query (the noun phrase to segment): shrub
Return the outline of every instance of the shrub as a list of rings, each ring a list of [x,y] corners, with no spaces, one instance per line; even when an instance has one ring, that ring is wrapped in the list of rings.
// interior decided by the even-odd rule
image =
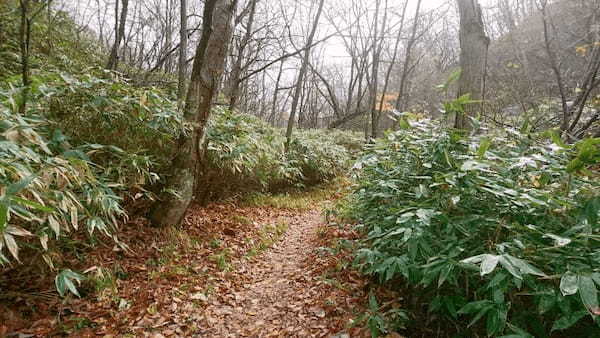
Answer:
[[[329,180],[343,173],[351,164],[355,150],[362,147],[363,142],[360,137],[356,137],[356,133],[340,131],[308,130],[302,130],[297,133],[290,146],[288,157],[292,164],[298,167],[302,173],[302,183],[312,185]]]
[[[107,180],[103,169],[89,159],[92,153],[105,151],[114,152],[116,148],[89,144],[76,147],[70,146],[62,132],[38,114],[33,113],[35,105],[31,105],[31,109],[26,116],[21,115],[11,108],[15,98],[9,92],[0,92],[0,175],[0,264],[9,263],[10,256],[19,261],[19,249],[24,246],[39,252],[51,267],[52,262],[47,252],[52,238],[56,239],[73,235],[74,231],[85,229],[91,235],[100,232],[116,240],[113,234],[117,224],[117,219],[126,215],[120,205],[120,199],[115,190],[121,187]],[[121,152],[117,152],[115,156],[120,157]]]
[[[331,133],[321,130],[297,130],[289,152],[285,154],[283,131],[272,127],[254,116],[235,113],[225,110],[217,110],[213,113],[207,133],[208,142],[207,149],[207,165],[203,170],[203,175],[200,182],[198,195],[202,201],[206,201],[249,192],[272,192],[294,187],[319,184],[336,176],[349,168],[352,151],[362,146],[362,140],[352,133],[338,131]]]
[[[513,333],[515,337],[547,336],[556,331],[567,330],[566,334],[589,336],[599,332],[597,285],[600,285],[600,243],[598,219],[600,204],[598,174],[586,169],[599,159],[598,140],[586,140],[573,147],[559,145],[510,129],[468,137],[427,120],[402,124],[404,129],[391,133],[368,148],[355,168],[360,170],[347,212],[360,221],[366,235],[355,261],[359,268],[382,283],[401,285],[414,311],[436,316],[437,325],[444,323],[467,332],[483,331],[492,336]]]

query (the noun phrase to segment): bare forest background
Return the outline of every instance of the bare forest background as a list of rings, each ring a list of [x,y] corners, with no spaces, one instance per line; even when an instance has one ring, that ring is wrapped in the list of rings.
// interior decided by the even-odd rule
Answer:
[[[274,1],[249,0],[240,2],[236,15],[233,42],[228,56],[222,94],[217,103],[261,118],[276,126],[285,127],[293,110],[300,128],[340,127],[364,131],[365,136],[375,136],[395,124],[388,114],[393,111],[422,113],[428,116],[440,116],[441,102],[456,96],[456,88],[442,86],[459,68],[458,8],[455,1],[346,0],[326,1],[312,43],[307,41],[319,7],[319,1],[278,0]],[[530,117],[533,129],[542,129],[565,123],[569,132],[580,136],[590,128],[598,117],[586,108],[580,116],[563,121],[564,110],[570,110],[582,91],[587,91],[586,78],[593,66],[594,44],[597,40],[600,4],[594,0],[555,1],[515,0],[489,0],[481,3],[486,35],[490,38],[482,118],[500,126],[512,125],[519,118]],[[100,43],[100,48],[108,53],[115,46],[116,22],[122,22],[123,38],[117,49],[120,71],[143,84],[177,84],[177,76],[188,78],[193,51],[200,36],[202,2],[187,2],[186,59],[183,65],[179,62],[181,41],[181,4],[179,0],[127,1],[115,3],[107,0],[57,1],[52,6],[65,10],[79,22],[82,35],[95,35]],[[308,51],[307,74],[298,82],[304,51]],[[296,109],[292,107],[296,91],[299,95]]]

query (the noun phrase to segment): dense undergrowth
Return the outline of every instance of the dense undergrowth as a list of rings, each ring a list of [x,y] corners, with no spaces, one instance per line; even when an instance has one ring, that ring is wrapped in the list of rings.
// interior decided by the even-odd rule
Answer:
[[[358,220],[365,236],[356,255],[356,264],[364,273],[372,275],[378,282],[400,291],[404,298],[402,310],[419,319],[412,327],[410,323],[391,323],[389,327],[409,326],[409,330],[444,336],[453,334],[522,337],[547,337],[557,334],[568,336],[596,336],[600,331],[598,293],[597,288],[600,283],[600,228],[598,222],[600,203],[598,174],[593,168],[599,158],[598,139],[584,140],[574,146],[567,146],[554,137],[555,143],[539,135],[528,135],[512,129],[480,132],[477,136],[466,136],[428,120],[401,124],[405,128],[389,134],[369,147],[356,166],[358,185],[343,209],[346,215]],[[384,332],[387,328],[382,320],[371,320],[373,333]]]
[[[152,200],[167,174],[175,139],[187,130],[176,108],[176,104],[157,88],[134,88],[110,72],[108,78],[47,73],[36,79],[40,85],[32,88],[27,114],[18,114],[19,89],[9,85],[0,91],[2,122],[0,126],[0,181],[3,187],[0,214],[0,229],[4,236],[4,246],[16,260],[20,239],[27,237],[38,237],[41,242],[37,249],[43,254],[50,238],[68,235],[69,230],[78,230],[83,223],[91,235],[97,229],[112,237],[119,217],[126,217],[125,208],[140,201]],[[204,201],[252,192],[264,192],[320,183],[332,178],[348,168],[353,151],[335,142],[339,139],[318,131],[299,132],[289,153],[284,152],[282,132],[253,117],[219,110],[211,122],[206,165],[198,194]],[[351,139],[360,145],[360,137],[337,134],[344,145]],[[8,258],[3,254],[0,258],[6,263]],[[26,240],[28,248],[34,243]]]
[[[128,80],[121,73],[106,71],[101,68],[104,56],[92,48],[93,40],[78,30],[65,14],[56,14],[49,25],[46,16],[40,16],[32,29],[31,80],[25,114],[18,113],[23,100],[19,70],[20,60],[17,38],[18,18],[17,7],[4,3],[0,7],[3,20],[0,29],[0,161],[0,264],[11,264],[24,257],[18,253],[27,249],[27,264],[48,263],[42,270],[65,268],[60,263],[60,243],[66,240],[80,240],[77,234],[84,229],[94,242],[108,238],[118,242],[118,225],[134,213],[145,212],[162,188],[161,184],[168,175],[176,139],[190,130],[183,121],[170,88],[141,86]],[[352,158],[363,143],[358,135],[350,133],[318,131],[301,131],[296,134],[290,151],[285,154],[283,133],[254,117],[220,110],[213,113],[208,132],[207,157],[197,195],[203,202],[250,193],[277,191],[318,184],[337,176],[349,167]],[[73,283],[81,277],[67,269],[57,276],[57,287],[61,293],[75,290]],[[51,29],[60,37],[49,42],[36,40],[36,36]]]

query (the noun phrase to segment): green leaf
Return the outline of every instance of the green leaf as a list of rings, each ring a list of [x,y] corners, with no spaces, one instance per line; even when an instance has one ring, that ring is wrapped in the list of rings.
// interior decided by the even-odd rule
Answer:
[[[503,255],[500,259],[500,264],[512,275],[516,278],[520,280],[522,280],[523,279],[522,275],[517,268],[513,265],[511,261],[509,260]]]
[[[495,336],[500,333],[503,332],[506,325],[507,317],[507,310],[497,308],[487,314],[486,327],[488,336]]]
[[[48,207],[45,206],[39,203],[25,199],[18,197],[14,196],[10,198],[12,199],[11,200],[17,203],[22,205],[31,207],[39,211],[50,213],[55,211],[55,209]]]
[[[483,159],[485,154],[491,145],[492,142],[490,138],[489,137],[485,137],[481,139],[480,145],[477,151],[477,156],[479,160]]]
[[[69,269],[65,269],[60,272],[55,278],[55,285],[57,290],[61,297],[64,297],[68,291],[80,298],[80,295],[76,287],[72,281],[80,282],[86,279],[85,277],[77,273],[76,273]]]
[[[569,271],[564,274],[561,279],[560,284],[560,289],[564,297],[565,296],[572,295],[578,292],[578,279],[577,275]]]
[[[594,315],[600,315],[600,308],[598,302],[598,293],[594,282],[591,276],[581,276],[581,274],[578,278],[578,287],[580,296],[583,303],[590,313]]]
[[[563,330],[567,329],[571,327],[578,322],[581,318],[585,317],[588,313],[587,311],[580,311],[572,313],[566,315],[555,321],[552,327],[551,331]]]
[[[18,193],[30,184],[36,177],[36,175],[32,175],[22,179],[18,182],[12,184],[8,186],[6,191],[6,195],[11,196],[15,195]]]
[[[2,234],[7,225],[8,219],[8,208],[6,204],[4,204],[0,199],[0,234]]]
[[[471,302],[462,307],[458,312],[460,314],[470,314],[481,311],[483,309],[488,306],[493,304],[491,301],[487,300],[480,300],[482,301],[477,301]]]
[[[379,306],[376,298],[374,294],[372,292],[369,296],[369,307],[371,311],[376,312],[379,310]]]
[[[483,276],[493,272],[497,265],[501,257],[502,256],[492,255],[485,255],[480,267],[480,272],[481,276]]]

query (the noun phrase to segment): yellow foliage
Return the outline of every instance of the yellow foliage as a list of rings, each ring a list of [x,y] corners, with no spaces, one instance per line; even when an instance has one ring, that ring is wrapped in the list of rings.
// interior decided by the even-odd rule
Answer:
[[[383,98],[383,104],[382,111],[391,111],[395,110],[395,104],[398,98],[399,94],[397,93],[387,93],[383,94],[379,94],[377,98],[377,106],[376,106],[378,109],[381,102],[382,96]]]
[[[585,56],[587,55],[588,47],[587,45],[583,46],[576,47],[576,53],[580,55],[581,56]]]

